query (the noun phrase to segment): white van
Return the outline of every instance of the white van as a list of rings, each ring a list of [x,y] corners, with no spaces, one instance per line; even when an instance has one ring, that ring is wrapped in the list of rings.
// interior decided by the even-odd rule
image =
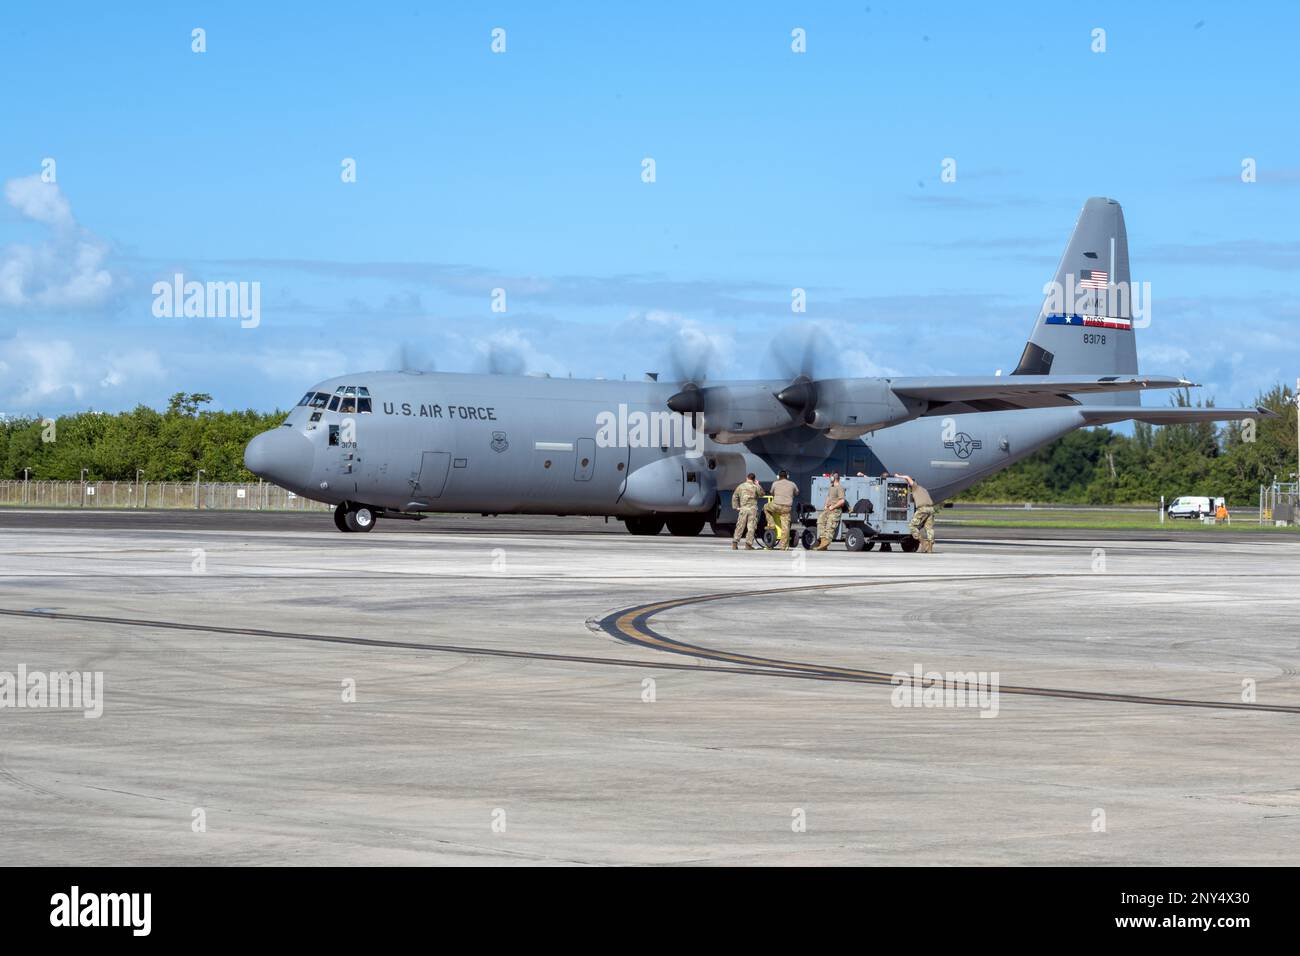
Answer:
[[[1216,507],[1216,500],[1209,497],[1195,496],[1181,496],[1173,501],[1167,508],[1167,513],[1170,518],[1177,518],[1198,519],[1203,516],[1213,515]]]

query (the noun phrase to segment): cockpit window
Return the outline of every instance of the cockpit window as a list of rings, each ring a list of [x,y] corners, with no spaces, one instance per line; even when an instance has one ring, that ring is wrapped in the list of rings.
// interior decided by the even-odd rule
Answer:
[[[347,414],[356,414],[356,388],[349,386],[344,389],[344,392],[339,409],[340,413]]]
[[[373,403],[368,387],[352,386],[338,386],[332,396],[324,392],[310,392],[297,404],[309,406],[314,409],[326,409],[344,414],[373,414]],[[312,419],[317,420],[318,416]]]

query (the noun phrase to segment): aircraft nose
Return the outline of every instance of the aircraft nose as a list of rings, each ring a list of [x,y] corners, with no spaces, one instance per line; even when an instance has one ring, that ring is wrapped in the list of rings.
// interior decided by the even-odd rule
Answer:
[[[245,467],[258,476],[279,484],[296,488],[303,488],[310,478],[314,462],[314,448],[307,438],[293,429],[281,427],[258,435],[247,446],[244,457]]]

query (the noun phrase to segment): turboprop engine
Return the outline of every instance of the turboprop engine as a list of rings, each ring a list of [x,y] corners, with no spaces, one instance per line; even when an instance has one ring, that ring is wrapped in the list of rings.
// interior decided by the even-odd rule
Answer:
[[[720,444],[736,444],[751,438],[787,429],[802,424],[798,412],[778,399],[779,384],[750,384],[703,387],[689,383],[667,400],[667,407],[674,412],[698,416],[696,428]]]
[[[802,422],[834,439],[852,439],[880,428],[895,425],[919,416],[928,408],[927,400],[901,397],[893,391],[888,379],[845,378],[813,380],[801,377],[779,392],[776,397],[783,404],[799,415]]]

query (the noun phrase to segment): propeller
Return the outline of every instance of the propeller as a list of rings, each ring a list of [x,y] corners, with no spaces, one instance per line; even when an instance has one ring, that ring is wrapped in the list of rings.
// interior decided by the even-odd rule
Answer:
[[[818,403],[817,368],[826,366],[828,349],[820,329],[813,324],[804,324],[791,331],[782,333],[772,343],[769,350],[770,359],[783,377],[790,380],[790,384],[777,393],[777,399],[793,411],[801,413],[805,423],[811,423]]]
[[[671,411],[683,414],[697,414],[703,412],[705,402],[703,393],[697,384],[688,381],[681,391],[677,392],[668,399],[666,404]]]
[[[519,348],[496,341],[488,342],[486,360],[489,374],[498,375],[523,375],[526,371],[525,360]]]
[[[665,402],[671,411],[692,417],[699,428],[698,416],[703,415],[704,426],[715,439],[725,443],[741,440],[744,435],[760,435],[816,422],[820,388],[817,379],[817,367],[825,365],[830,350],[823,329],[811,323],[784,331],[772,342],[769,352],[771,363],[789,383],[778,391],[768,382],[736,383],[714,386],[708,384],[707,370],[714,357],[714,350],[702,335],[680,336],[670,349],[670,366],[681,387]]]
[[[815,381],[806,375],[799,375],[790,384],[777,393],[777,399],[793,411],[801,412],[804,422],[810,424],[813,420],[818,399],[818,389]]]
[[[716,363],[716,351],[708,339],[700,335],[688,337],[681,333],[671,346],[668,364],[674,380],[682,383],[682,389],[667,399],[667,408],[681,414],[697,415],[705,411],[705,394],[701,387],[707,380],[709,367]]]
[[[436,371],[436,366],[432,357],[421,346],[411,342],[402,342],[397,355],[399,371],[419,373]]]
[[[670,346],[668,364],[674,379],[681,382],[698,384],[707,380],[710,367],[716,364],[716,350],[710,341],[701,334],[688,334],[682,331]]]

